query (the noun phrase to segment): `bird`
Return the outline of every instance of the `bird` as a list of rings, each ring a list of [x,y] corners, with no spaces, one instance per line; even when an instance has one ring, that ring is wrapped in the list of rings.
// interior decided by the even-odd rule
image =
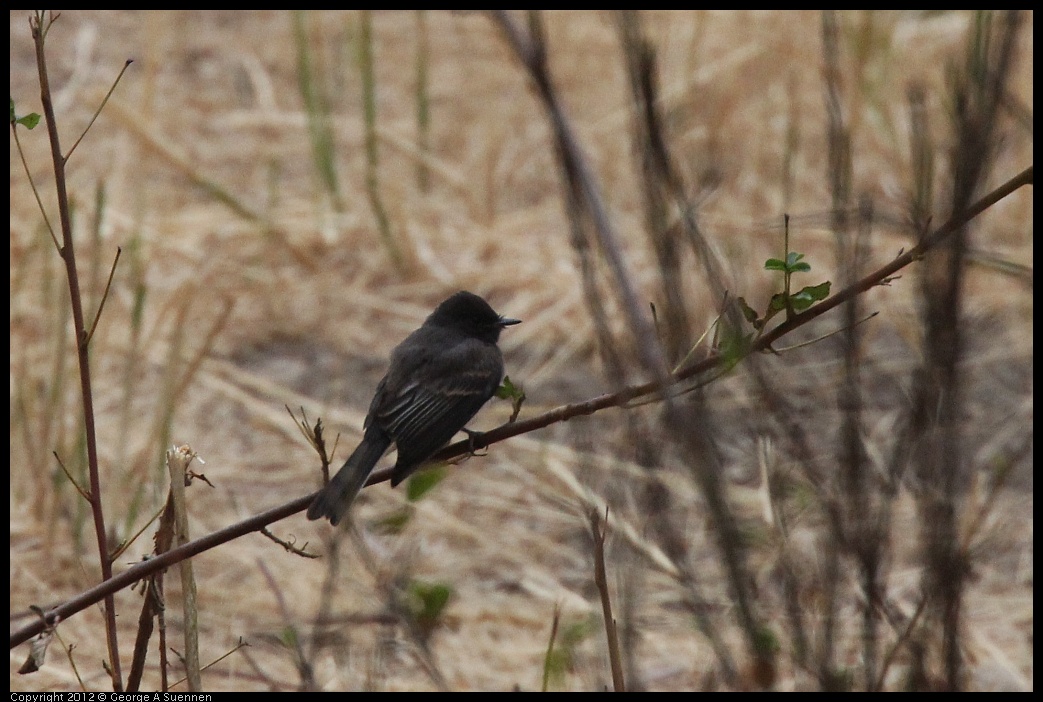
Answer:
[[[391,353],[387,372],[377,386],[364,423],[363,439],[332,479],[321,489],[306,511],[309,521],[327,517],[334,527],[342,520],[378,462],[394,442],[397,449],[397,459],[390,483],[395,487],[416,470],[468,423],[495,393],[504,375],[504,361],[497,343],[503,329],[522,321],[499,315],[482,297],[467,291],[459,291],[441,302],[418,329],[405,338]]]

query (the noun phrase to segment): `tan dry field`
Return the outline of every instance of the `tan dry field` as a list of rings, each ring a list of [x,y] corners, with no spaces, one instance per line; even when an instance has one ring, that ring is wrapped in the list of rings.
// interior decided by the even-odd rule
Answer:
[[[201,536],[318,488],[318,463],[283,409],[303,407],[340,435],[339,459],[353,447],[389,350],[449,292],[470,288],[522,323],[501,338],[509,375],[527,389],[522,417],[605,392],[620,380],[605,376],[583,292],[545,112],[495,24],[485,14],[425,14],[430,95],[430,152],[416,145],[418,15],[404,11],[372,14],[379,190],[403,263],[397,266],[382,241],[367,189],[363,88],[356,56],[361,16],[353,11],[307,14],[302,26],[318,93],[329,102],[335,191],[320,177],[301,88],[294,16],[285,12],[67,12],[48,36],[50,74],[66,151],[84,129],[127,57],[135,61],[68,164],[86,308],[93,315],[117,245],[124,249],[91,351],[106,518],[113,543],[138,534],[166,498],[160,451],[174,442],[190,444],[204,459],[207,479],[189,488],[192,535]],[[702,498],[670,445],[663,444],[660,475],[708,616],[741,668],[737,684],[724,683],[709,639],[698,631],[676,569],[638,497],[647,476],[630,438],[636,425],[657,445],[657,407],[609,410],[504,442],[450,470],[445,481],[418,503],[384,484],[366,490],[356,505],[356,535],[332,540],[330,526],[295,515],[270,530],[323,558],[305,559],[254,533],[196,557],[202,661],[216,661],[243,640],[249,643],[203,672],[206,690],[295,690],[302,686],[301,658],[323,690],[539,690],[555,607],[569,656],[550,688],[595,691],[611,684],[586,515],[591,506],[611,505],[608,568],[632,686],[656,690],[748,687],[751,675]],[[808,255],[814,280],[834,279],[820,15],[788,12],[675,12],[642,17],[660,61],[661,106],[675,153],[733,292],[762,307],[779,282],[761,264],[782,248],[781,214],[792,213],[791,247]],[[973,522],[998,464],[1015,464],[974,533],[962,633],[969,689],[1029,689],[1033,687],[1032,310],[1032,189],[1024,188],[981,215],[971,227],[974,246],[1007,265],[973,265],[966,280],[966,443],[972,474],[961,523]],[[98,561],[88,510],[56,466],[52,451],[82,476],[81,414],[64,276],[11,139],[11,629],[24,625],[28,605],[56,605],[98,582]],[[901,226],[910,180],[908,86],[925,86],[931,134],[946,143],[946,68],[963,54],[972,13],[841,13],[843,106],[853,133],[853,192],[872,198],[877,216],[866,271],[881,265],[912,244]],[[781,641],[775,689],[817,689],[811,670],[795,664],[776,573],[781,552],[800,565],[813,637],[823,593],[814,584],[826,532],[817,509],[796,510],[785,538],[768,517],[763,465],[795,471],[741,366],[707,389],[734,507],[744,522],[756,611]],[[631,137],[632,113],[613,15],[569,11],[545,16],[552,73],[624,242],[627,265],[644,300],[656,300],[660,275],[647,242]],[[916,265],[864,296],[865,309],[881,313],[866,326],[869,405],[863,434],[874,466],[886,460],[920,353]],[[797,404],[821,464],[835,464],[837,351],[825,341],[763,361]],[[1024,23],[989,189],[1032,164],[1033,26]],[[909,615],[921,588],[923,527],[912,489],[896,497],[885,584],[893,606]],[[389,592],[410,579],[451,585],[453,596],[441,622],[423,642],[397,623]],[[104,619],[96,606],[64,622],[59,631],[86,689],[106,691]],[[11,12],[11,93],[20,114],[41,109],[26,11]],[[861,591],[847,574],[838,601],[837,665],[861,688]],[[11,650],[10,686],[25,691],[81,689],[70,659],[54,643],[42,672],[19,676],[26,645]],[[717,309],[693,256],[685,253],[693,342],[711,325]],[[52,222],[55,199],[45,130],[19,134]],[[141,595],[125,590],[116,597],[125,675]],[[168,647],[182,650],[181,587],[174,571],[166,576]],[[328,603],[337,626],[314,627],[331,561],[340,568]],[[509,403],[494,400],[471,425],[485,430],[507,420]],[[151,550],[151,526],[115,565],[120,571]],[[902,648],[884,683],[900,689],[910,661]],[[841,315],[826,315],[802,341],[835,330]],[[154,643],[142,690],[160,686]],[[935,193],[943,201],[947,160],[940,146]],[[625,323],[611,299],[613,332],[625,338]],[[881,622],[883,651],[898,635]],[[431,179],[426,192],[416,182],[421,164]]]

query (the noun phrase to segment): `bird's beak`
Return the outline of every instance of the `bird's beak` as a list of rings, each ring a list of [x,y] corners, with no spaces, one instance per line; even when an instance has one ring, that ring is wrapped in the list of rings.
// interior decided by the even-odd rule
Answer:
[[[504,327],[519,324],[522,320],[510,318],[502,317],[502,315],[499,319],[499,326]]]

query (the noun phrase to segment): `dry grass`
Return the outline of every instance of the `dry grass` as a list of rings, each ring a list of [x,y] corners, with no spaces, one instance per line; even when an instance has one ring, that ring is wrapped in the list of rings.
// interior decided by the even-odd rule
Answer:
[[[160,452],[172,442],[187,442],[203,456],[214,489],[198,483],[188,491],[193,535],[200,536],[317,488],[317,464],[281,408],[302,406],[342,435],[339,457],[353,445],[387,353],[448,292],[466,287],[487,297],[499,312],[526,321],[503,335],[508,372],[529,394],[523,415],[607,391],[570,238],[550,130],[525,76],[493,23],[484,14],[427,14],[430,154],[417,147],[415,70],[418,20],[413,13],[374,13],[372,20],[379,186],[402,262],[397,266],[380,236],[367,188],[366,135],[356,48],[359,14],[308,14],[303,22],[333,141],[334,187],[319,175],[299,86],[293,18],[281,12],[67,12],[49,38],[49,57],[64,145],[74,142],[127,57],[136,61],[69,165],[88,316],[95,308],[117,245],[124,251],[92,350],[104,498],[113,543],[136,533],[166,499]],[[329,525],[292,517],[271,530],[318,553],[341,549],[332,610],[342,625],[313,630],[329,559],[304,560],[253,534],[197,557],[202,661],[216,660],[243,638],[250,644],[203,674],[207,690],[296,689],[303,684],[287,632],[304,640],[315,684],[325,689],[538,689],[555,605],[579,636],[557,689],[596,690],[610,684],[586,511],[610,503],[609,576],[628,627],[629,680],[652,690],[752,685],[701,496],[669,447],[661,458],[673,522],[685,539],[686,567],[697,573],[704,608],[739,659],[740,679],[726,685],[708,640],[698,632],[667,544],[659,543],[637,496],[647,474],[629,433],[641,425],[653,445],[663,440],[656,407],[608,411],[503,443],[464,464],[423,501],[401,532],[388,536],[379,525],[405,505],[404,490],[368,488],[357,505],[358,538],[329,541]],[[661,108],[707,235],[726,263],[729,290],[762,307],[778,282],[761,265],[780,250],[782,212],[794,214],[793,249],[807,253],[815,277],[834,280],[820,22],[817,13],[657,13],[643,19],[660,57]],[[63,274],[11,141],[11,628],[25,624],[28,604],[53,605],[95,584],[99,570],[84,505],[55,466],[52,450],[79,476],[83,441]],[[976,264],[966,278],[966,386],[972,480],[963,505],[972,514],[999,463],[1013,461],[1013,474],[972,542],[973,578],[967,585],[963,643],[971,689],[1032,689],[1032,293],[1010,270]],[[931,131],[940,142],[948,131],[946,66],[963,55],[970,13],[841,15],[844,53],[840,67],[852,140],[854,192],[873,198],[878,216],[866,270],[889,260],[911,241],[903,228],[910,180],[908,85],[924,85]],[[552,74],[624,238],[627,260],[643,299],[656,300],[659,273],[646,241],[625,74],[613,17],[584,11],[546,16]],[[814,508],[793,514],[785,539],[766,518],[763,464],[782,476],[795,472],[741,367],[708,390],[735,509],[750,543],[747,559],[759,614],[782,642],[776,688],[815,688],[813,672],[792,662],[777,571],[783,551],[804,574],[820,568],[825,531]],[[866,447],[879,467],[898,429],[910,371],[919,362],[916,269],[864,296],[864,308],[882,313],[868,327]],[[813,459],[831,465],[839,360],[830,350],[795,351],[766,361],[820,443]],[[1030,165],[1032,88],[1032,24],[1023,29],[989,189]],[[974,247],[1032,272],[1032,188],[1014,194],[973,222]],[[914,493],[897,495],[885,586],[893,605],[910,615],[921,585],[922,529]],[[456,593],[442,622],[423,646],[390,619],[389,591],[403,577],[448,583]],[[107,689],[102,615],[90,608],[59,628],[88,689]],[[39,110],[34,58],[24,11],[11,13],[11,92],[20,113]],[[859,681],[861,601],[855,578],[841,579],[837,665]],[[70,662],[54,647],[42,673],[20,677],[21,649],[12,650],[9,684],[16,690],[78,690]],[[692,260],[685,291],[695,340],[718,314]],[[32,174],[54,212],[43,129],[22,136]],[[126,590],[117,596],[121,643],[129,654],[140,597]],[[178,649],[180,596],[175,578],[167,578],[169,645]],[[507,418],[510,408],[500,401],[483,410],[475,426],[489,429]],[[884,686],[900,688],[909,660],[901,654]],[[115,566],[119,571],[152,547],[140,539]],[[811,586],[800,596],[811,613],[824,595]],[[143,689],[160,685],[153,659]],[[429,169],[429,190],[416,182],[420,163]],[[943,150],[935,191],[946,192]],[[106,193],[96,236],[97,189]],[[840,316],[824,320],[818,333],[837,328]]]

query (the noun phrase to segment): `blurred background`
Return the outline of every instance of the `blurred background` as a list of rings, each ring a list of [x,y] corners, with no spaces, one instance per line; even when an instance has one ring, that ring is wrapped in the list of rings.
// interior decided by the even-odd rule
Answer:
[[[958,650],[960,686],[972,689],[1032,689],[1032,193],[1023,187],[970,223],[960,305],[959,479],[947,494],[963,564],[960,619],[932,618],[929,502],[939,480],[912,457],[895,477],[929,336],[921,264],[861,296],[860,352],[862,413],[857,429],[880,546],[865,588],[866,562],[832,517],[850,518],[839,483],[845,354],[835,337],[759,359],[756,382],[742,365],[678,401],[695,403],[739,543],[721,539],[691,454],[652,403],[579,417],[500,443],[444,472],[445,479],[419,500],[382,483],[362,492],[350,535],[298,515],[271,526],[273,534],[320,558],[303,558],[254,533],[195,558],[203,662],[205,690],[327,689],[600,690],[612,684],[588,513],[609,509],[606,566],[629,689],[931,688],[952,684],[951,650]],[[526,391],[521,418],[646,380],[607,260],[572,211],[547,114],[497,17],[445,12],[66,11],[47,36],[50,82],[65,153],[85,129],[128,58],[134,61],[67,165],[84,309],[92,320],[119,246],[122,251],[91,347],[103,495],[111,544],[138,538],[113,566],[119,572],[151,550],[152,519],[167,498],[163,452],[173,443],[189,443],[207,463],[188,495],[196,538],[319,488],[320,466],[283,406],[323,419],[337,465],[352,449],[389,351],[447,295],[462,288],[482,295],[503,315],[525,320],[501,337],[509,377]],[[554,12],[540,16],[551,79],[612,218],[642,309],[672,343],[670,361],[707,355],[726,294],[762,311],[783,283],[763,262],[785,254],[783,214],[790,214],[788,245],[812,266],[793,286],[846,279],[835,233],[838,220],[859,234],[858,276],[876,270],[951,215],[959,156],[959,71],[1001,43],[1005,19],[968,12]],[[28,605],[52,606],[96,584],[99,572],[88,507],[56,464],[55,451],[73,476],[85,475],[82,410],[65,275],[26,174],[27,166],[52,224],[58,226],[49,147],[43,125],[11,142],[11,628],[25,624]],[[976,198],[1032,165],[1033,24],[1025,15],[1014,37]],[[41,673],[17,676],[22,655],[13,649],[9,683],[14,690],[108,689],[101,615],[95,607],[61,624],[68,657],[53,647]],[[657,111],[680,197],[653,212],[631,50],[640,44],[654,57]],[[11,11],[11,93],[16,113],[41,112],[35,54],[25,11]],[[129,655],[140,597],[128,590],[117,595],[121,642]],[[846,327],[838,312],[775,344],[779,351]],[[470,426],[485,431],[510,418],[510,402],[492,401]],[[168,577],[166,626],[174,649],[181,589]],[[700,239],[662,237],[697,216]],[[160,686],[157,663],[150,659],[142,690]],[[848,158],[836,163],[837,124],[842,122]],[[740,585],[721,555],[742,554]]]

